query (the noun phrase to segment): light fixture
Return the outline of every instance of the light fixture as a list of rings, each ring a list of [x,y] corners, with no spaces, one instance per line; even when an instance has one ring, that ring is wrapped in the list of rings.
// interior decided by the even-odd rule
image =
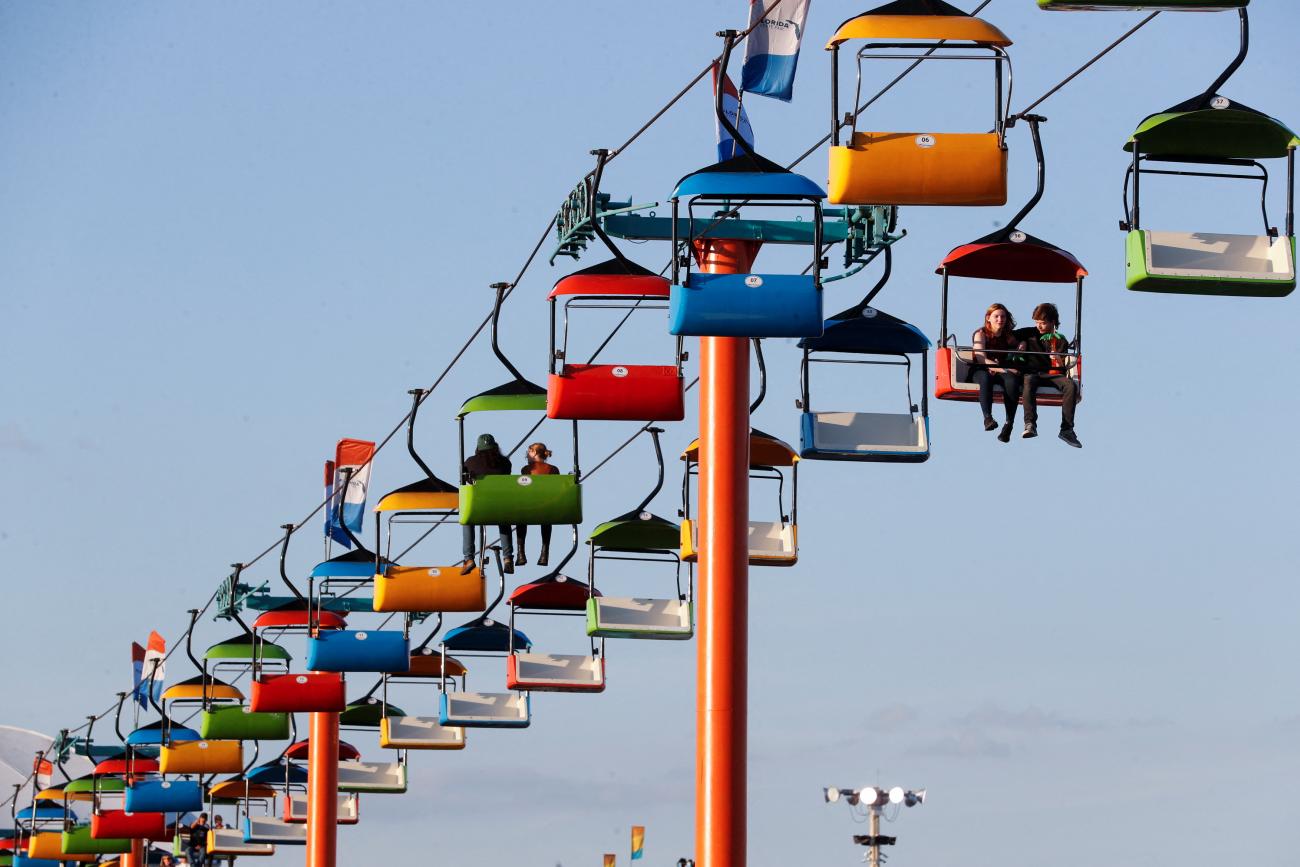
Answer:
[[[860,803],[865,806],[869,806],[873,807],[883,805],[887,799],[887,793],[879,789],[871,786],[860,789]]]
[[[834,803],[838,801],[840,797],[840,792],[838,788],[824,788],[824,798],[827,803]]]
[[[909,807],[924,803],[926,796],[926,789],[906,792],[904,803]]]
[[[904,802],[906,795],[905,790],[901,787],[895,786],[888,791],[888,799],[889,803],[896,805]]]

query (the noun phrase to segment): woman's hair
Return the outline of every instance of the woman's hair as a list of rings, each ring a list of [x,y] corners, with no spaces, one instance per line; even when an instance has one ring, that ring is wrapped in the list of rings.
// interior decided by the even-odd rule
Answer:
[[[543,461],[547,458],[551,456],[552,452],[547,447],[544,443],[536,442],[529,445],[527,452],[530,460],[535,453],[538,455],[538,459]]]
[[[1000,303],[993,303],[986,311],[982,328],[986,338],[992,338],[998,336],[990,328],[989,323],[989,319],[993,312],[1000,310],[1006,314],[1006,324],[1000,336],[1007,337],[1016,327],[1014,317],[1007,307]]]
[[[1032,314],[1033,320],[1046,320],[1059,327],[1060,323],[1060,318],[1058,310],[1056,306],[1049,302],[1045,302],[1036,306]]]

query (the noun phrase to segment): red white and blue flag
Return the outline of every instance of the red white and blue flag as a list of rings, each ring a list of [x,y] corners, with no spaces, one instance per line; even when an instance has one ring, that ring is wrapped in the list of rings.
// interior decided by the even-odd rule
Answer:
[[[328,504],[325,526],[325,535],[347,548],[351,548],[351,541],[343,528],[343,524],[356,536],[362,532],[365,506],[372,459],[375,452],[375,442],[350,439],[343,439],[338,442],[334,461],[326,461],[326,499]],[[339,521],[339,501],[342,497],[342,525]],[[348,473],[347,489],[343,490],[344,473]]]
[[[166,645],[164,638],[155,631],[151,631],[145,647],[133,642],[132,647],[133,679],[133,695],[142,707],[147,707],[150,694],[155,702],[159,701],[163,689],[165,670]]]
[[[754,136],[748,117],[740,101],[738,92],[729,76],[723,76],[723,113],[740,134],[742,138],[752,149],[754,145]],[[743,153],[743,149],[735,142],[732,136],[715,116],[715,123],[717,135],[718,161],[724,162]],[[713,86],[715,98],[719,84],[719,68],[716,60],[712,68]]]
[[[810,0],[780,0],[769,10],[770,0],[750,0],[750,24],[752,29],[746,41],[745,57],[742,72],[741,90],[786,101],[792,100],[794,78]]]

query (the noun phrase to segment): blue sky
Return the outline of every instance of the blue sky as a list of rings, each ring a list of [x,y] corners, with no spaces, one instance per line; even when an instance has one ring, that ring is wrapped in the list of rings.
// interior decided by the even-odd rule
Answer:
[[[174,639],[234,561],[251,558],[319,501],[320,465],[339,437],[381,438],[407,409],[406,389],[430,383],[490,305],[489,283],[511,278],[597,147],[618,145],[717,52],[716,29],[745,26],[741,0],[640,4],[48,3],[0,5],[0,358],[6,370],[0,444],[9,489],[0,518],[7,598],[0,644],[8,658],[3,723],[48,731],[79,723],[129,684],[129,644],[155,628]],[[1200,92],[1236,51],[1231,15],[1165,14],[1045,105],[1048,193],[1024,228],[1073,251],[1088,267],[1081,453],[1048,436],[1003,446],[982,431],[974,406],[932,403],[933,459],[921,466],[805,464],[801,477],[799,566],[751,573],[751,864],[854,862],[846,808],[821,804],[821,786],[927,786],[932,800],[889,825],[897,865],[1145,865],[1232,858],[1264,867],[1294,862],[1286,832],[1300,788],[1294,517],[1296,400],[1286,373],[1298,324],[1295,302],[1141,295],[1124,291],[1120,198],[1125,138],[1143,117]],[[347,863],[423,864],[432,846],[444,860],[579,865],[626,847],[629,825],[647,825],[647,859],[668,864],[691,849],[694,645],[612,642],[604,696],[539,696],[528,732],[474,732],[464,753],[414,756],[410,796],[365,798],[362,824],[339,835]],[[903,209],[894,278],[877,305],[937,336],[939,283],[932,270],[948,249],[992,231],[1030,194],[1034,172],[1026,130],[1011,134],[1012,200],[1005,209]],[[994,0],[983,14],[1013,37],[1018,109],[1139,20],[1134,14],[1046,14],[1028,0]],[[617,198],[663,202],[679,177],[713,159],[708,90],[700,87],[608,168],[605,188]],[[825,134],[829,61],[818,45],[860,6],[816,0],[792,104],[749,99],[760,151],[785,162]],[[1254,4],[1252,55],[1224,93],[1296,125],[1300,88],[1286,71],[1300,10],[1278,2]],[[916,77],[875,108],[885,130],[986,121],[986,80],[942,69]],[[1170,182],[1151,186],[1146,219],[1172,228],[1256,231],[1254,191]],[[445,477],[454,473],[456,406],[505,377],[481,340],[421,412],[420,449]],[[503,342],[535,380],[545,373],[544,294],[570,264],[538,261],[503,314]],[[593,522],[629,509],[654,482],[648,442],[623,452],[587,484],[586,509]],[[769,396],[754,424],[796,439],[797,353],[789,342],[768,342]],[[951,315],[969,333],[989,300],[1004,300],[1022,318],[1052,291],[995,284],[960,289]],[[419,476],[397,445],[376,461],[373,489],[387,491]],[[591,466],[626,436],[626,426],[596,422],[583,429],[584,464]],[[842,382],[841,407],[897,399],[896,381]],[[666,336],[641,327],[609,351],[669,353]],[[875,271],[830,286],[828,305],[848,306],[870,288]],[[694,410],[664,436],[671,457],[694,436]],[[321,555],[313,533],[290,551],[299,575]],[[533,639],[573,642],[576,624],[546,624]],[[668,259],[663,244],[628,249],[656,270]],[[408,686],[407,710],[430,713],[435,697]],[[228,626],[205,621],[198,644],[226,638]],[[824,149],[800,168],[823,182]],[[674,474],[654,508],[673,514]],[[563,462],[564,429],[542,429]]]

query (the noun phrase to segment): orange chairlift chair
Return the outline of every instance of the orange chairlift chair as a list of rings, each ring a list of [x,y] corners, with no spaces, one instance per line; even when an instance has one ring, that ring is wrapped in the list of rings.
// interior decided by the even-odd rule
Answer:
[[[459,489],[436,476],[414,448],[414,428],[416,416],[427,391],[412,389],[413,402],[407,421],[407,449],[412,458],[425,474],[424,478],[384,495],[375,506],[375,564],[373,610],[377,612],[411,612],[482,611],[486,602],[485,581],[481,565],[476,561],[464,569],[458,558],[443,558],[434,565],[401,565],[393,560],[392,549],[396,525],[429,525],[429,529],[414,544],[419,544],[428,536],[438,537],[438,529],[444,537],[453,528],[459,531]],[[386,540],[381,526],[387,520]],[[399,559],[405,559],[405,550]]]
[[[428,716],[410,715],[388,702],[389,689],[396,678],[402,684],[436,685],[439,691],[442,689],[444,668],[449,678],[465,680],[466,668],[458,659],[444,659],[441,653],[429,646],[442,627],[443,618],[440,612],[435,627],[422,643],[412,650],[408,671],[384,674],[382,680],[382,717],[380,725],[379,742],[382,748],[409,750],[462,750],[466,744],[465,728],[458,726],[441,724],[437,715]]]
[[[828,198],[834,204],[986,206],[1004,205],[1007,198],[1007,154],[1005,128],[1012,81],[1011,64],[1006,49],[1012,41],[996,27],[941,0],[895,0],[842,23],[825,47],[832,53],[832,122]],[[863,60],[960,60],[991,61],[994,69],[994,132],[879,131],[861,128]],[[866,40],[856,53],[857,75],[852,108],[840,120],[839,51],[844,42]],[[840,129],[849,125],[848,140],[841,142]]]
[[[970,402],[978,400],[978,387],[972,380],[975,362],[972,346],[961,344],[948,329],[949,280],[954,277],[1027,283],[1073,284],[1075,288],[1074,331],[1069,353],[1064,357],[1067,374],[1080,384],[1078,400],[1082,400],[1081,375],[1081,331],[1083,283],[1088,271],[1070,252],[1021,231],[1018,226],[1041,199],[1045,184],[1045,164],[1039,126],[1046,118],[1030,115],[1023,118],[1031,130],[1038,164],[1037,186],[1033,197],[1005,228],[951,251],[936,270],[942,279],[940,346],[936,351],[935,398]],[[1060,406],[1063,398],[1057,389],[1045,383],[1036,401],[1043,406]],[[1016,354],[1027,358],[1044,354],[1025,351]],[[1001,389],[999,385],[994,387],[1000,399]],[[1033,326],[1021,330],[1027,335]]]

